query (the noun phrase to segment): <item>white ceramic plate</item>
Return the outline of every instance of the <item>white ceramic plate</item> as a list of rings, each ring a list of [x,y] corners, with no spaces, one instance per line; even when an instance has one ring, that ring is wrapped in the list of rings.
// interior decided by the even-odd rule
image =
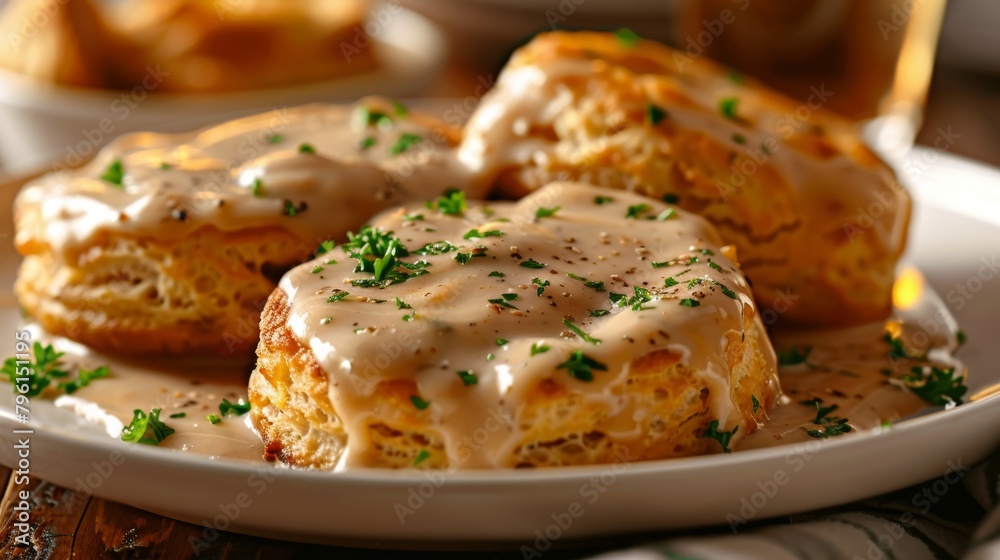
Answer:
[[[0,137],[0,166],[13,173],[25,172],[55,162],[71,167],[92,155],[97,147],[122,134],[135,131],[180,132],[279,107],[314,102],[352,101],[365,95],[376,94],[397,97],[421,91],[437,76],[445,58],[445,42],[438,28],[425,18],[396,4],[380,5],[373,9],[366,27],[373,40],[373,47],[382,67],[372,71],[321,82],[251,91],[210,94],[136,93],[128,108],[122,104],[123,92],[114,90],[85,89],[46,84],[0,69],[0,121],[3,133]]]
[[[994,397],[901,422],[886,432],[856,433],[838,439],[719,455],[613,466],[444,474],[366,470],[335,474],[275,468],[264,463],[206,458],[120,442],[97,430],[73,422],[72,417],[42,401],[32,403],[31,475],[75,489],[85,480],[95,495],[208,527],[206,538],[216,529],[298,540],[370,546],[432,546],[505,542],[516,546],[545,547],[547,540],[592,538],[606,535],[727,523],[737,517],[756,519],[838,505],[908,486],[982,459],[996,447],[1000,434],[988,427],[1000,425],[1000,398]],[[1000,327],[1000,279],[990,279],[983,261],[998,258],[1000,231],[1000,172],[920,148],[906,158],[918,204],[909,260],[923,270],[954,311],[970,339],[960,356],[970,365],[969,384],[974,392],[1000,381],[992,339]],[[13,418],[10,390],[0,390],[0,463],[16,465],[13,429],[23,428]],[[12,295],[1,293],[0,332],[11,338],[18,319]],[[0,283],[11,284],[17,259],[6,240],[0,250]],[[957,295],[957,283],[968,285],[971,300]],[[8,205],[12,191],[0,195],[0,204]],[[11,224],[5,220],[0,235],[10,235]]]

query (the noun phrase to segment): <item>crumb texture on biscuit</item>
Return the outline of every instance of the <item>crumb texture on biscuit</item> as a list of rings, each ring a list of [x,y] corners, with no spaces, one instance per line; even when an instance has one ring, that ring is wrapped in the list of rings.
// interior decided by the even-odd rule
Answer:
[[[648,40],[625,44],[611,34],[581,32],[543,33],[516,52],[468,122],[459,157],[495,177],[500,190],[517,198],[554,180],[577,180],[666,198],[713,221],[727,243],[735,243],[761,309],[774,309],[782,322],[817,325],[859,324],[887,317],[891,306],[891,288],[896,261],[904,248],[911,200],[890,169],[866,147],[852,124],[823,109],[825,92],[801,102],[787,98],[748,77],[739,76],[703,57],[695,58]]]
[[[743,275],[709,222],[672,206],[635,194],[577,184],[552,184],[515,203],[469,203],[465,209],[457,198],[387,211],[347,244],[286,274],[264,311],[258,365],[250,380],[251,420],[273,456],[291,464],[327,469],[360,467],[481,468],[600,464],[722,452],[721,442],[705,436],[713,421],[736,441],[757,428],[779,396],[775,358]]]

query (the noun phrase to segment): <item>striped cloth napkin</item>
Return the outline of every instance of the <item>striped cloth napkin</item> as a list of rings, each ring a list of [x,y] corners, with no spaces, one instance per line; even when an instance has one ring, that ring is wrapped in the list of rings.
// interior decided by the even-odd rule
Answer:
[[[604,553],[590,558],[604,560],[728,560],[760,559],[775,560],[916,560],[933,559],[1000,560],[1000,451],[991,458],[969,470],[957,480],[953,474],[876,498],[846,506],[746,525],[734,533],[728,530],[700,533],[696,536],[680,536],[630,549]]]

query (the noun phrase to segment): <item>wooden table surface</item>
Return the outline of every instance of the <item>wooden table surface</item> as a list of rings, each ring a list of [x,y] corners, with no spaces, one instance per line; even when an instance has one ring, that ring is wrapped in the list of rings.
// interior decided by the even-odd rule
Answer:
[[[9,469],[0,467],[0,482],[5,490],[0,505],[0,558],[34,558],[58,560],[72,558],[186,559],[191,558],[252,558],[281,559],[325,557],[343,559],[433,558],[447,560],[451,558],[522,558],[516,551],[500,553],[405,553],[382,550],[361,550],[298,544],[226,533],[197,555],[188,540],[202,535],[203,527],[169,519],[124,505],[86,496],[39,480],[33,480],[27,488],[15,485]],[[932,144],[941,127],[961,135],[951,152],[1000,166],[1000,80],[959,70],[945,69],[937,72],[930,96],[924,130],[919,137],[919,143]],[[14,496],[26,488],[31,494],[31,541],[27,549],[16,543],[13,514]],[[478,84],[465,72],[452,70],[446,73],[445,80],[431,94],[436,95],[469,95]],[[545,557],[555,559],[587,556],[598,551],[593,547],[586,550],[550,551]]]

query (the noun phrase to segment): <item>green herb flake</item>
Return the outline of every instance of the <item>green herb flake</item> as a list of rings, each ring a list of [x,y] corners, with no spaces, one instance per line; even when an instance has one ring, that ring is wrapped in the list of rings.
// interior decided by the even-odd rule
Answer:
[[[159,166],[161,170],[169,170],[173,167],[170,163],[166,162],[161,162],[160,166]]]
[[[549,286],[552,282],[546,280],[544,281],[539,278],[535,277],[536,278],[532,278],[532,283],[537,286],[536,293],[537,296],[541,296],[544,292],[544,289]]]
[[[702,304],[696,299],[689,298],[685,298],[680,300],[679,305],[687,307],[698,307]]]
[[[18,393],[18,385],[27,385],[27,392],[20,393],[28,397],[39,396],[54,380],[68,376],[68,372],[64,368],[61,359],[64,353],[55,351],[52,345],[43,346],[36,341],[33,346],[33,359],[20,361],[15,357],[8,358],[4,364],[2,372],[13,385],[15,393]],[[26,366],[28,371],[24,372]]]
[[[597,195],[594,199],[594,203],[597,205],[603,205],[614,201],[612,197]]]
[[[615,37],[617,41],[623,48],[630,49],[635,47],[641,40],[641,36],[632,30],[627,28],[620,28],[615,31]]]
[[[731,120],[737,120],[737,112],[739,101],[737,97],[727,97],[719,100],[718,106],[720,113],[725,117]]]
[[[412,466],[418,466],[430,457],[430,453],[425,449],[420,450],[412,463]]]
[[[680,283],[673,277],[667,277],[665,280],[665,287],[672,287],[677,285]]]
[[[638,219],[639,216],[650,209],[650,207],[648,204],[640,203],[641,204],[632,205],[628,207],[625,217],[629,219]]]
[[[251,404],[240,397],[234,404],[224,397],[218,407],[221,414],[225,416],[240,416],[251,411]]]
[[[743,134],[736,133],[732,135],[732,140],[737,144],[741,145],[745,145],[746,143],[746,138]]]
[[[470,386],[478,384],[478,378],[473,371],[469,370],[461,370],[457,372],[459,377],[462,381],[465,386]]]
[[[278,134],[270,134],[265,140],[270,144],[276,144],[281,143],[284,139],[282,135]]]
[[[491,271],[488,276],[490,277],[494,277],[503,278],[506,276],[504,272],[498,271]]]
[[[338,302],[350,295],[349,292],[344,291],[340,291],[332,295],[327,298],[327,302],[330,303]]]
[[[709,259],[708,262],[709,267],[717,271],[721,272],[724,270],[723,269],[720,265]]]
[[[307,209],[307,203],[303,201],[299,205],[295,205],[292,201],[286,199],[283,202],[283,215],[290,216],[295,216],[306,211]]]
[[[59,382],[57,387],[67,394],[72,394],[81,388],[89,385],[92,380],[110,377],[110,371],[108,367],[101,366],[93,370],[87,370],[80,367],[77,379],[66,382]]]
[[[141,409],[134,409],[132,422],[123,428],[120,437],[122,441],[150,445],[157,445],[176,431],[160,421],[159,416],[161,412],[161,408],[153,408],[148,415]]]
[[[583,351],[576,350],[572,352],[567,360],[556,367],[559,369],[567,369],[570,375],[579,380],[588,382],[593,380],[593,371],[607,371],[607,366],[584,355]]]
[[[536,210],[535,215],[538,219],[550,217],[554,216],[561,208],[561,206],[554,206],[556,207],[548,208],[541,207]]]
[[[593,310],[589,312],[589,316],[592,317],[602,317],[610,314],[611,312],[608,310],[599,309],[597,310]]]
[[[421,136],[412,133],[404,133],[389,147],[389,152],[393,155],[398,155],[404,153],[414,146],[420,143],[423,139]]]
[[[336,246],[336,242],[332,240],[325,240],[320,243],[315,252],[315,256],[319,256],[328,253],[333,250]]]
[[[967,335],[962,329],[958,329],[955,334],[956,340],[959,347],[963,346],[967,340]]]
[[[679,202],[679,196],[675,194],[665,194],[661,197],[662,201],[668,204],[675,204]]]
[[[808,364],[808,358],[812,351],[812,346],[806,346],[801,349],[794,347],[779,352],[778,358],[780,366],[790,366],[802,364]]]
[[[600,345],[602,341],[588,334],[572,322],[567,319],[562,320],[563,325],[570,329],[574,333],[580,337],[584,341],[594,345]]]
[[[700,437],[703,438],[710,438],[716,440],[720,445],[724,453],[731,453],[729,446],[732,438],[739,429],[738,425],[734,427],[731,431],[719,431],[719,424],[718,420],[713,420],[709,425],[707,429]]]
[[[120,188],[123,186],[124,168],[120,159],[114,159],[99,177],[102,180],[117,186]]]
[[[408,108],[404,104],[397,100],[392,100],[391,104],[396,115],[402,117],[407,117],[409,114]]]
[[[408,304],[402,300],[398,297],[395,297],[395,302],[397,309],[412,309],[412,306]]]
[[[931,404],[942,406],[949,406],[962,404],[962,397],[969,390],[964,384],[964,377],[960,374],[956,374],[956,368],[945,368],[941,369],[933,366],[921,367],[911,368],[911,373],[903,377],[904,382],[910,391]]]
[[[221,423],[222,420],[218,415],[214,414],[210,414],[206,416],[206,418],[212,425],[216,425],[220,423]]]
[[[601,292],[605,291],[605,285],[603,281],[591,281],[584,277],[571,273],[567,273],[567,276],[573,279],[578,280],[584,282],[585,287],[594,289],[596,291]]]
[[[463,236],[463,239],[469,240],[473,239],[491,237],[501,237],[505,235],[503,231],[495,230],[480,231],[477,229],[473,228]]]
[[[169,415],[169,418],[175,419],[184,418],[187,416],[186,412],[177,412],[179,413],[174,413]]]
[[[424,410],[428,408],[431,402],[425,400],[419,396],[415,395],[411,395],[410,400],[414,407],[420,410]]]
[[[646,122],[652,126],[658,125],[667,115],[664,110],[656,105],[649,103],[647,103],[645,107],[645,116]]]
[[[756,396],[752,394],[751,397],[752,409],[753,413],[757,413],[759,409],[760,405],[759,401]]]
[[[547,265],[536,261],[532,258],[530,258],[526,261],[522,261],[520,264],[521,267],[532,269],[541,269],[546,267]]]
[[[668,208],[659,213],[655,218],[650,218],[658,221],[665,221],[677,217],[676,209],[672,208]]]
[[[367,150],[376,145],[377,139],[373,136],[367,136],[358,142],[358,149],[362,151]]]
[[[533,356],[547,352],[550,350],[550,346],[543,343],[532,343],[530,350],[530,355]]]
[[[438,210],[440,213],[453,216],[461,216],[467,209],[467,205],[465,193],[458,189],[450,188],[445,190],[442,196],[433,201],[429,201],[425,203],[427,208]]]
[[[506,339],[501,338],[497,338],[495,342],[497,346],[502,346],[507,345],[509,341]]]
[[[316,152],[315,147],[308,143],[303,143],[298,146],[298,153],[303,154],[315,154]]]
[[[324,267],[320,265],[315,265],[310,271],[311,274],[317,274],[323,271]]]

